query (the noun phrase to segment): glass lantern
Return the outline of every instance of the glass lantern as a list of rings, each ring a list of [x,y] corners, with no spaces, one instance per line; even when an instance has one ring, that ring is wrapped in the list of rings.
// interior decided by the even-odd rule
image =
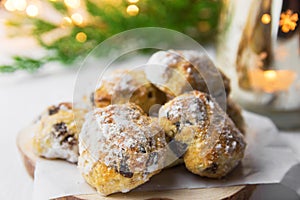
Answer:
[[[271,118],[279,128],[300,128],[300,33],[299,22],[300,0],[248,0],[244,1],[234,0],[228,0],[222,16],[224,27],[218,44],[217,55],[217,61],[222,70],[230,77],[233,90],[233,98],[237,100],[245,109],[265,115]]]

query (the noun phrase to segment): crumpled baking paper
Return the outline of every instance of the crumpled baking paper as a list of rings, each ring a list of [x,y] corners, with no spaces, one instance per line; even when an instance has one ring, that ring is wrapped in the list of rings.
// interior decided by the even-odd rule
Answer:
[[[300,198],[300,144],[300,129],[298,130],[289,131],[284,132],[280,135],[281,139],[287,143],[291,148],[296,155],[298,160],[298,164],[292,167],[289,171],[285,176],[281,182],[281,183],[289,188],[294,189],[292,190],[296,191]]]
[[[173,189],[220,187],[248,184],[259,184],[278,183],[286,179],[286,176],[291,168],[295,168],[298,161],[294,153],[281,139],[278,131],[275,126],[269,119],[252,113],[244,112],[244,116],[247,123],[247,127],[246,140],[248,144],[242,163],[226,177],[220,180],[204,178],[200,177],[189,172],[183,166],[179,166],[169,169],[164,170],[159,174],[151,178],[149,182],[135,189],[141,191]],[[36,165],[34,185],[34,200],[48,199],[73,195],[90,194],[97,192],[85,182],[76,166],[76,165],[61,161],[40,159]]]

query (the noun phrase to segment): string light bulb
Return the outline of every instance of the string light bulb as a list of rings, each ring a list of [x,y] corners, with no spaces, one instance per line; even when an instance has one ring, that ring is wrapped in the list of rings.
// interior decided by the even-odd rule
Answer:
[[[13,11],[24,11],[26,9],[27,5],[27,1],[25,0],[7,0],[4,4],[5,9],[12,12]]]
[[[26,14],[31,17],[36,17],[39,13],[38,7],[35,5],[30,5],[28,6],[27,6],[26,10]]]
[[[62,20],[61,26],[64,27],[68,27],[72,25],[72,21],[70,17],[63,17]]]
[[[139,0],[127,0],[129,4],[130,3],[133,4],[139,2]]]
[[[139,8],[135,5],[129,5],[126,10],[127,13],[131,16],[136,16],[139,12]]]
[[[275,71],[271,70],[268,70],[264,72],[264,77],[269,80],[275,80],[277,76],[277,73]]]
[[[26,0],[17,0],[19,1],[14,1],[14,6],[16,9],[16,10],[20,11],[24,11],[26,9],[27,5],[27,4]]]
[[[263,14],[261,18],[262,23],[265,24],[269,24],[271,22],[271,18],[270,14]]]
[[[4,6],[7,11],[11,11],[12,12],[16,10],[16,9],[12,0],[7,0],[4,5]]]
[[[83,19],[82,15],[79,14],[79,13],[75,13],[71,15],[71,18],[76,25],[81,25],[83,23]]]
[[[87,36],[84,32],[80,32],[76,34],[76,39],[77,41],[82,43],[86,41],[87,40]]]
[[[64,0],[64,3],[69,7],[74,9],[79,8],[80,4],[80,0]]]

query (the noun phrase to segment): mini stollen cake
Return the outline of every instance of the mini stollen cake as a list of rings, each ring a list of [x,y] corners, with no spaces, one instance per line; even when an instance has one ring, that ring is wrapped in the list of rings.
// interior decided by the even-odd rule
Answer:
[[[204,92],[209,93],[207,85],[214,89],[222,89],[218,84],[223,83],[226,95],[230,95],[230,80],[226,77],[224,73],[219,70],[215,68],[213,63],[206,54],[195,51],[189,50],[179,51],[169,50],[167,51],[159,51],[153,54],[147,62],[148,66],[145,71],[147,79],[152,83],[156,85],[159,89],[166,93],[171,98],[192,90],[196,90]],[[203,77],[204,72],[207,75],[206,80]],[[217,81],[220,76],[220,82]],[[151,66],[151,64],[159,66]]]
[[[230,92],[231,90],[229,78],[221,71],[215,68],[213,63],[208,56],[203,53],[190,50],[178,51],[170,50],[168,51],[159,51],[151,56],[147,64],[160,65],[151,67],[151,65],[148,66],[145,71],[146,75],[150,82],[154,84],[167,95],[168,99],[173,99],[174,97],[189,91],[196,90],[207,93],[211,93],[206,85],[210,85],[210,89],[214,89],[215,95],[222,95],[223,88],[227,98],[226,112],[243,134],[245,131],[245,124],[239,106],[229,98]],[[207,76],[205,81],[200,73],[204,73],[205,72]],[[216,81],[220,78],[222,78],[221,82]],[[218,84],[224,84],[224,88]],[[194,65],[199,67],[198,70]]]
[[[101,195],[107,195],[118,192],[127,192],[136,187],[148,181],[154,175],[160,172],[165,163],[166,143],[164,131],[159,126],[157,120],[147,116],[138,105],[130,104],[116,104],[101,108],[97,108],[86,115],[86,119],[79,137],[79,147],[80,153],[78,165],[81,172],[86,181],[98,191]]]
[[[140,106],[144,111],[148,114],[151,107],[156,104],[160,105],[165,103],[167,99],[164,93],[162,92],[147,80],[143,70],[131,70],[133,71],[125,70],[115,70],[109,77],[104,77],[101,83],[101,86],[97,89],[93,95],[92,102],[93,100],[96,107],[103,107],[107,106],[111,104],[119,104],[132,102]]]
[[[169,137],[171,137],[178,144],[174,146],[174,151],[184,156],[183,157],[186,168],[193,173],[206,177],[213,178],[220,178],[226,175],[234,168],[235,168],[243,157],[246,144],[243,138],[243,136],[231,120],[210,95],[197,91],[193,91],[177,97],[162,106],[159,112],[159,123]]]
[[[79,153],[78,146],[78,135],[84,119],[85,110],[72,109],[72,103],[60,103],[59,105],[55,105],[51,106],[45,111],[42,114],[39,118],[35,123],[33,142],[33,148],[35,153],[40,156],[51,159],[64,159],[68,161],[73,163],[77,162]],[[76,116],[76,122],[74,121]]]

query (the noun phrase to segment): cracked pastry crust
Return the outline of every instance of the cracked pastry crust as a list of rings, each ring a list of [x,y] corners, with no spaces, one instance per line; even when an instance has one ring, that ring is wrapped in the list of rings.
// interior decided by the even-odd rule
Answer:
[[[220,75],[223,80],[224,87],[227,97],[230,93],[230,81],[221,70],[214,71],[215,68],[213,63],[205,54],[195,51],[189,50],[179,51],[169,50],[167,51],[159,51],[152,55],[149,60],[147,64],[155,64],[160,65],[158,70],[154,69],[152,71],[151,67],[146,68],[146,75],[149,81],[154,84],[171,98],[192,90],[196,90],[204,92],[209,93],[207,86],[208,84],[213,88],[219,89],[219,86],[216,81]],[[200,74],[205,72],[207,74],[209,74],[210,79],[205,81],[202,75]],[[199,72],[194,65],[204,70]]]
[[[110,76],[103,78],[101,85],[95,92],[92,99],[96,107],[104,107],[113,104],[119,104],[132,102],[140,106],[144,111],[144,112],[148,113],[152,105],[159,104],[164,104],[166,101],[166,95],[157,88],[147,80],[145,75],[142,70],[136,70],[132,71],[126,70],[115,70]]]
[[[158,88],[166,93],[168,99],[172,99],[176,96],[192,90],[197,90],[209,94],[209,91],[206,85],[209,84],[212,88],[219,89],[223,89],[217,86],[218,82],[216,81],[220,75],[223,81],[225,91],[227,98],[227,106],[226,112],[236,125],[242,133],[245,133],[245,125],[244,120],[241,114],[241,110],[238,105],[229,98],[230,92],[231,91],[230,82],[229,78],[220,70],[216,71],[212,70],[215,68],[213,62],[204,54],[199,53],[195,51],[191,51],[187,50],[183,51],[175,51],[171,50],[167,51],[160,51],[152,55],[147,64],[157,64],[162,65],[159,70],[155,70],[155,74],[150,70],[146,71],[146,75],[150,82],[154,83]],[[211,79],[205,81],[193,64],[199,66],[208,74]],[[157,84],[158,81],[161,84]]]
[[[55,105],[51,106],[45,111],[42,114],[39,118],[35,123],[35,129],[33,139],[33,148],[35,153],[40,156],[50,159],[64,159],[70,162],[75,163],[77,162],[79,153],[78,148],[78,134],[83,122],[83,118],[85,111],[82,110],[72,109],[72,103],[60,103],[59,105]],[[76,123],[75,120],[75,114],[76,116]]]
[[[157,120],[149,117],[145,114],[139,106],[131,104],[118,104],[110,105],[104,108],[97,108],[93,111],[87,114],[86,119],[79,137],[79,149],[80,153],[78,165],[81,172],[86,181],[100,193],[106,195],[118,192],[127,192],[140,185],[146,182],[154,175],[160,172],[164,166],[165,158],[165,151],[166,143],[164,131],[159,126]]]
[[[223,110],[219,106],[212,97],[204,93],[197,91],[193,91],[179,96],[170,101],[162,107],[159,112],[159,123],[169,137],[173,138],[175,142],[173,146],[174,152],[176,152],[178,156],[183,156],[184,162],[187,169],[193,173],[202,176],[212,178],[220,178],[226,175],[234,168],[235,168],[243,157],[246,145],[243,136]]]

